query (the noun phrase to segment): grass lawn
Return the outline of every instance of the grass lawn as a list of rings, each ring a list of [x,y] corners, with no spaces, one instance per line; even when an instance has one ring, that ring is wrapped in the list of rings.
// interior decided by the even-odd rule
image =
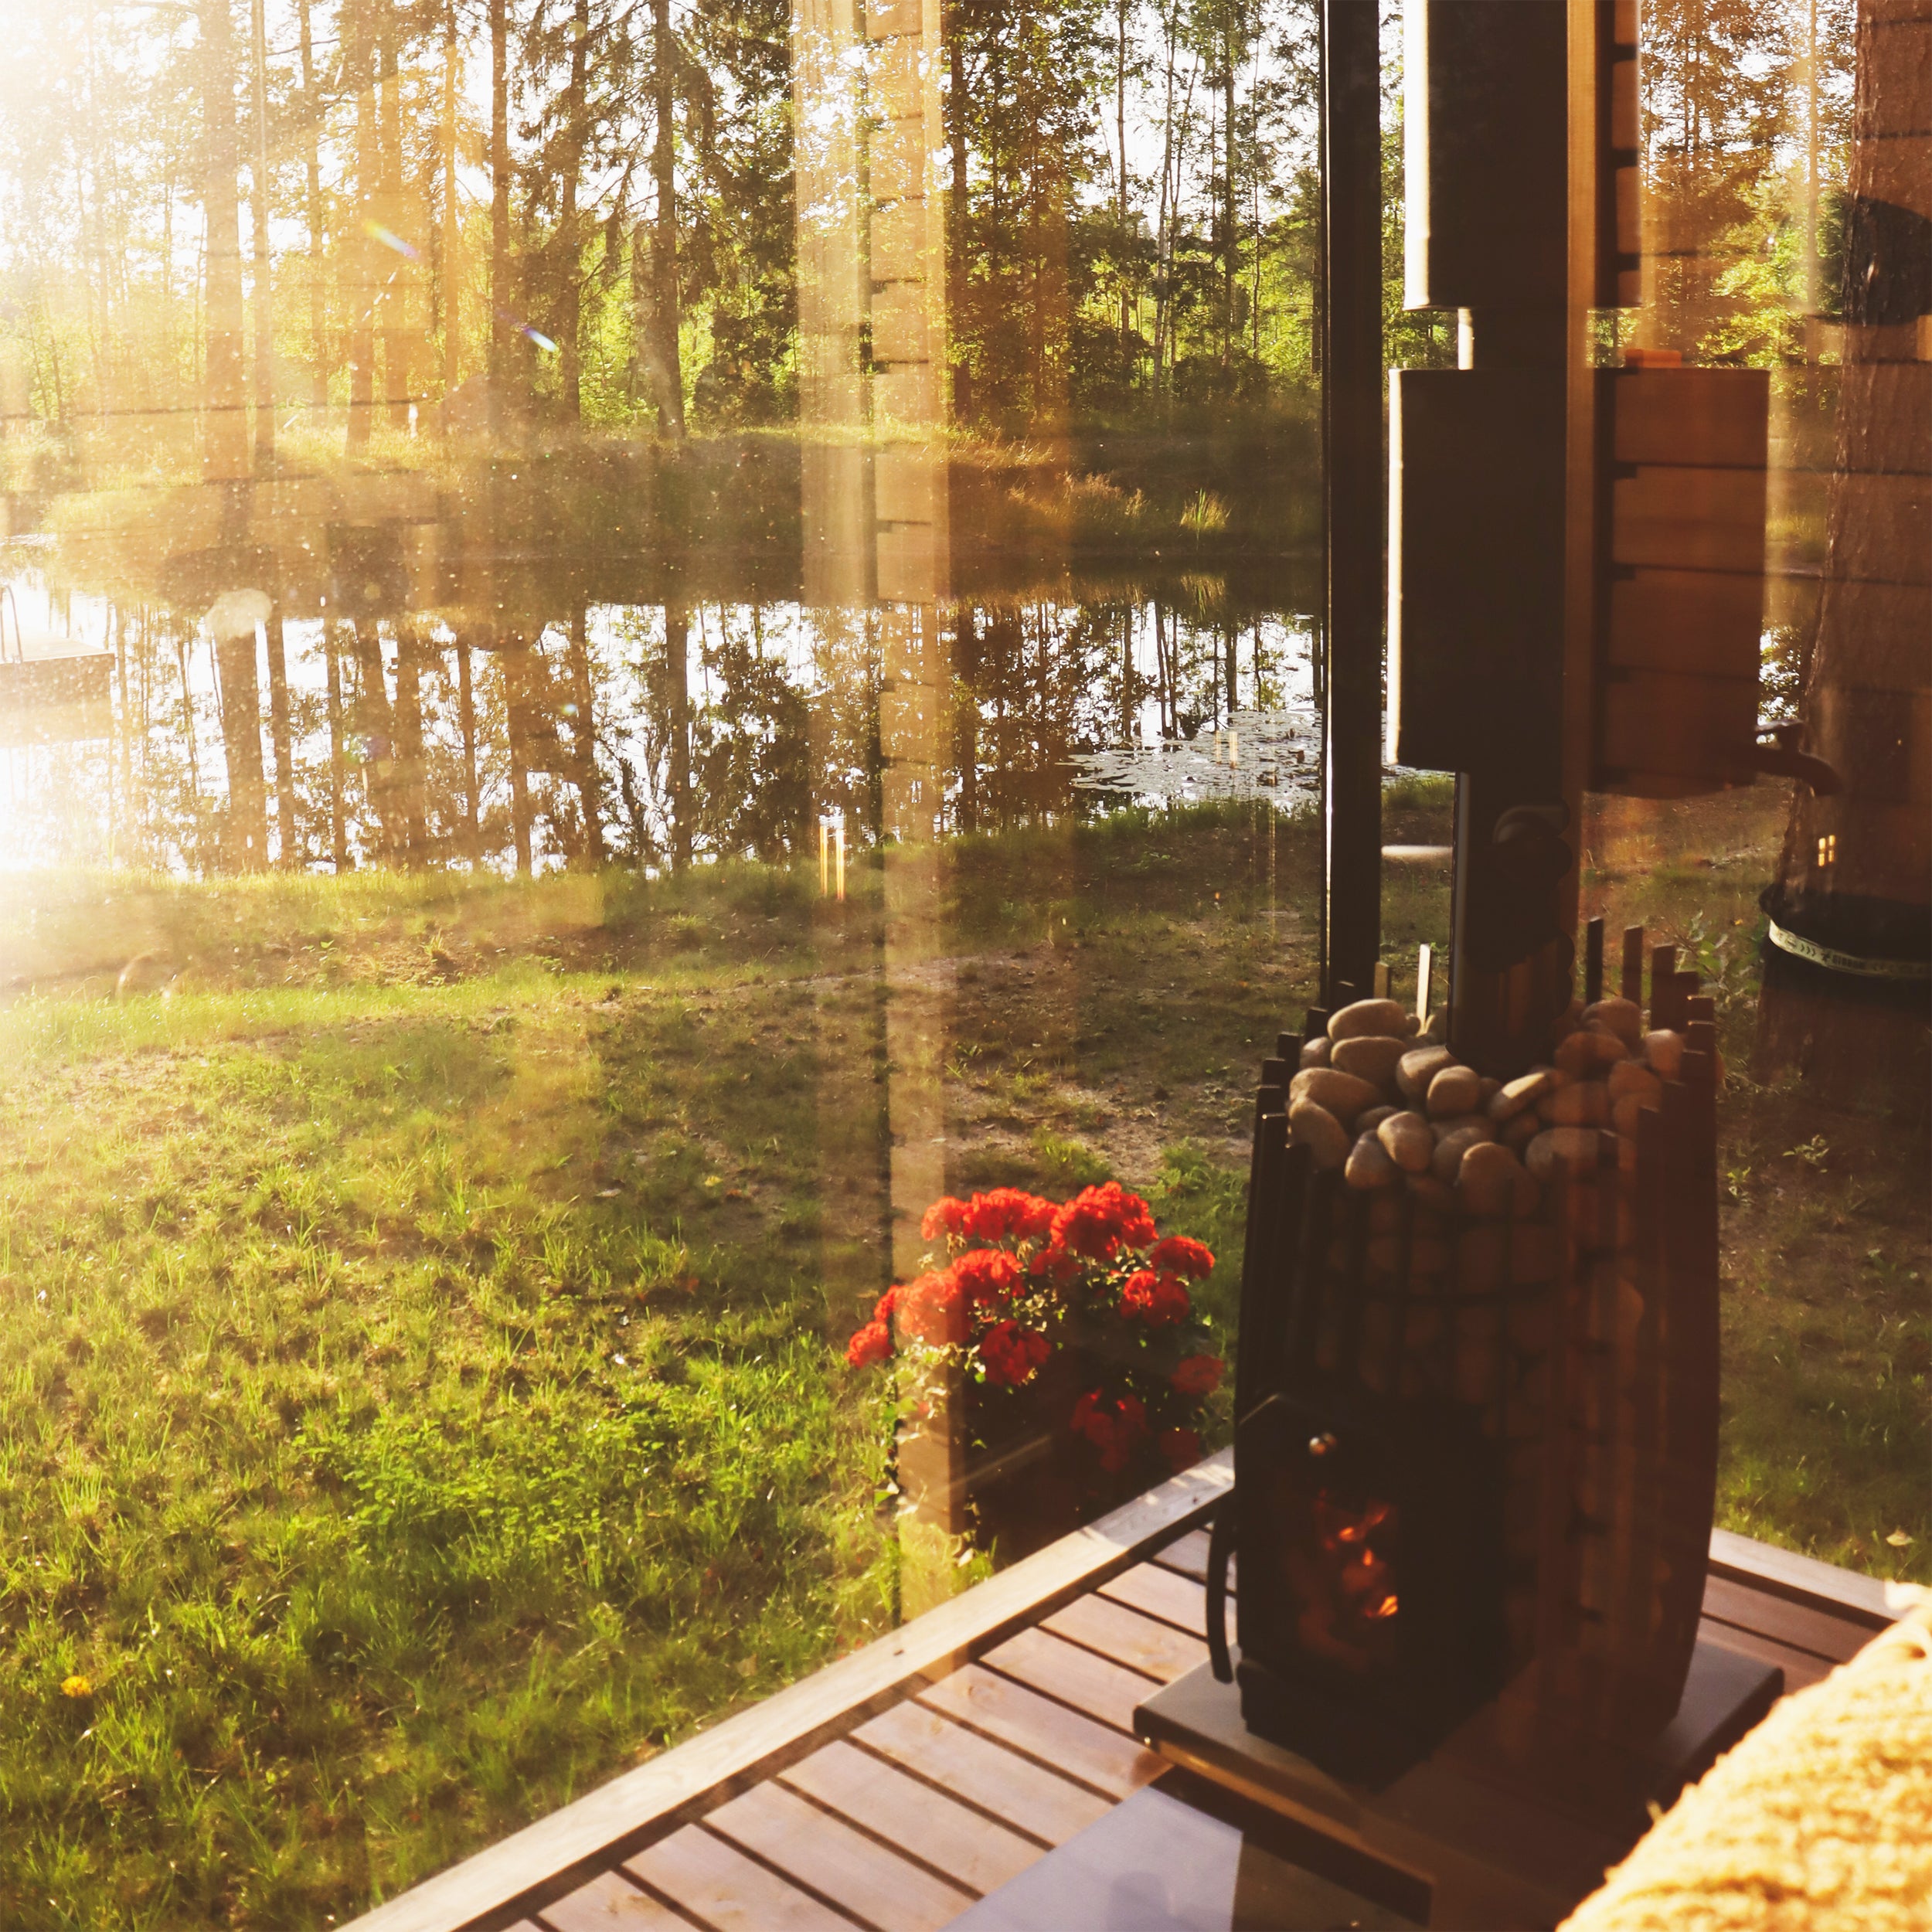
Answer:
[[[1718,1103],[1725,1393],[1718,1514],[1725,1526],[1875,1574],[1932,1582],[1932,1151],[1924,1130],[1821,1105],[1790,1077],[1763,1083],[1750,1077],[1764,919],[1757,895],[1774,872],[1787,816],[1787,787],[1765,781],[1748,789],[1668,804],[1604,800],[1585,829],[1585,907],[1604,913],[1613,930],[1639,921],[1700,970],[1716,996],[1726,1080]]]
[[[9,1926],[322,1925],[385,1896],[893,1623],[901,1607],[884,1384],[848,1372],[835,1349],[888,1275],[888,1103],[909,1077],[888,1063],[879,869],[855,866],[845,905],[822,904],[812,878],[730,868],[656,887],[617,875],[515,882],[377,876],[182,885],[46,874],[5,883],[0,1065],[0,1530],[6,1550],[0,1681],[0,1922]],[[1201,888],[1253,832],[1207,822],[1155,846],[1139,834],[963,850],[952,931],[974,959],[914,959],[964,979],[958,1024],[1011,1121],[1009,1166],[1066,1187],[1107,1163],[1085,1142],[1111,1103],[1078,1098],[1032,982],[1064,979],[1077,1038],[1117,1036],[1084,1076],[1124,1096],[1166,1225],[1228,1242],[1239,1188],[1185,1136],[1234,1131],[1259,1029],[1287,1004],[1267,923]],[[122,962],[159,949],[185,966],[167,998],[109,998]],[[1173,1018],[1142,1024],[1137,961],[1172,950]],[[1255,959],[1244,1009],[1204,997],[1233,954]],[[1141,1097],[1165,1085],[1177,1100],[1162,1136]],[[1045,902],[1029,886],[1058,865],[1066,889]]]
[[[1012,1178],[1059,1191],[1109,1172],[1149,1191],[1164,1226],[1206,1238],[1228,1257],[1206,1289],[1216,1317],[1230,1317],[1253,1066],[1312,988],[1313,829],[1236,809],[954,842],[937,878],[855,863],[842,906],[806,875],[729,866],[653,885],[616,874],[524,881],[377,876],[185,884],[46,874],[0,884],[0,1922],[9,1927],[316,1926],[336,1922],[886,1627],[917,1598],[893,1529],[884,1387],[847,1372],[835,1349],[889,1270],[895,1135],[929,1120],[954,1189]],[[1744,1089],[1735,1073],[1726,1106],[1727,1521],[1887,1574],[1926,1575],[1924,1159],[1867,1125],[1796,1133],[1797,1097]],[[1767,861],[1753,845],[1733,866],[1602,886],[1659,924],[1754,890]],[[1407,872],[1387,888],[1390,947],[1447,937],[1440,880]],[[184,969],[167,999],[107,998],[129,956],[163,947]],[[1748,1005],[1747,930],[1713,928],[1730,1030]],[[1392,838],[1435,835],[1445,795],[1423,785],[1393,801]],[[1868,1134],[1859,1185],[1837,1170]]]

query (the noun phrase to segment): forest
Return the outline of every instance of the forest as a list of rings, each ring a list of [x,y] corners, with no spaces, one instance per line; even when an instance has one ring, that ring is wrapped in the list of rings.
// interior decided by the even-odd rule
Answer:
[[[829,14],[740,0],[197,0],[155,8],[15,8],[0,97],[0,366],[12,484],[102,484],[189,462],[179,420],[202,418],[203,474],[399,451],[398,439],[594,428],[679,437],[798,420],[800,233],[799,154],[815,190],[832,152],[866,209],[908,194],[943,210],[944,416],[960,436],[1022,440],[1232,406],[1295,407],[1318,379],[1314,0],[963,0],[923,27],[916,9],[837,5]],[[1849,98],[1848,1],[1660,0],[1645,9],[1647,222],[1658,246],[1655,318],[1702,358],[1805,360],[1804,318],[1831,313],[1836,182]],[[1451,352],[1453,328],[1400,311],[1400,7],[1386,5],[1391,364]],[[915,87],[930,106],[909,182],[885,134],[893,35],[920,42]],[[822,32],[855,82],[829,85],[805,43]],[[828,150],[827,121],[853,122]]]
[[[810,452],[828,437],[864,444],[897,376],[920,377],[915,431],[944,512],[932,584],[951,712],[943,787],[954,830],[1085,808],[1067,760],[1121,745],[1189,740],[1288,689],[1267,667],[1318,607],[1318,219],[1314,0],[972,0],[946,11],[781,9],[751,0],[200,0],[192,6],[16,9],[0,102],[0,443],[15,622],[114,654],[108,703],[26,763],[15,801],[23,858],[122,860],[172,871],[481,862],[509,868],[797,854],[829,817],[874,837],[886,747],[870,719],[887,669],[869,554],[832,596],[813,559],[879,503],[879,459],[832,472]],[[1664,0],[1645,10],[1646,290],[1616,328],[1704,359],[1774,363],[1791,434],[1809,451],[1828,442],[1849,53],[1847,1]],[[1450,357],[1454,318],[1401,309],[1400,9],[1385,6],[1385,355],[1393,366]],[[909,206],[928,216],[910,281],[893,281],[893,220]],[[208,613],[239,586],[265,600],[221,635]],[[1816,515],[1798,489],[1790,547],[1815,542]],[[906,347],[904,292],[924,318]]]

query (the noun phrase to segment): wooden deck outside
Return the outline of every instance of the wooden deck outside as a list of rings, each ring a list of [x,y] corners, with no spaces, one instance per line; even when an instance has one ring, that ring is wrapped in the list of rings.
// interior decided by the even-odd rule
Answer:
[[[1030,1560],[957,1600],[367,1916],[359,1932],[935,1932],[1110,1812],[1168,1769],[1133,1737],[1131,1713],[1148,1692],[1202,1662],[1206,1536],[1198,1525],[1229,1480],[1226,1458],[1217,1458],[1101,1524]],[[1879,1584],[1718,1532],[1702,1633],[1721,1645],[1784,1668],[1788,1691],[1817,1681],[1889,1621]]]

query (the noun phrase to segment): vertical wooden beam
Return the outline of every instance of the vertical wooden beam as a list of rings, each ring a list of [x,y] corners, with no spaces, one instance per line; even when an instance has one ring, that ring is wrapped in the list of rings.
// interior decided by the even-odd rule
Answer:
[[[1381,175],[1378,7],[1360,0],[1323,0],[1321,26],[1321,168],[1323,189],[1323,450],[1327,617],[1325,628],[1323,987],[1332,1005],[1335,981],[1369,985],[1379,947],[1380,826],[1383,638],[1383,413]]]
[[[1614,242],[1614,183],[1606,163],[1611,51],[1614,39],[1614,0],[1566,0],[1568,226],[1563,326],[1566,396],[1566,497],[1560,791],[1580,851],[1583,791],[1590,768],[1598,638],[1607,616],[1608,586],[1599,568],[1607,538],[1609,502],[1602,458],[1608,399],[1594,348],[1594,309],[1615,291],[1614,271],[1605,289],[1606,250]],[[1560,884],[1561,926],[1573,934],[1577,918],[1580,867],[1573,867]]]

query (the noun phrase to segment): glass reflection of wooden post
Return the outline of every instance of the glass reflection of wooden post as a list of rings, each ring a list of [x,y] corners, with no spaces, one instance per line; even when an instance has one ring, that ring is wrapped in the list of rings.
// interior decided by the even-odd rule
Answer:
[[[944,261],[942,213],[930,158],[945,146],[937,83],[941,56],[938,0],[795,0],[793,46],[797,121],[805,598],[821,607],[876,603],[882,673],[880,706],[888,1187],[893,1278],[910,1279],[923,1250],[919,1220],[946,1185],[943,1070],[950,1003],[939,847],[951,675],[937,607],[947,588],[946,475],[942,444]],[[898,1481],[914,1519],[949,1536],[964,1528],[964,1446],[957,1389],[937,1391],[933,1414],[901,1440]],[[910,1615],[947,1587],[944,1564],[913,1560],[903,1570],[902,1610]]]
[[[872,137],[869,151],[870,345],[872,366],[874,582],[880,606],[882,811],[885,853],[884,952],[893,1251],[896,1279],[906,1279],[925,1247],[919,1227],[925,1207],[947,1191],[944,1073],[952,995],[939,845],[950,717],[951,668],[937,606],[947,591],[947,536],[941,382],[944,352],[943,219],[930,157],[945,145],[937,83],[940,54],[938,0],[886,0],[867,12]],[[960,1389],[946,1389],[925,1427],[901,1447],[900,1478],[903,1493],[926,1522],[950,1536],[964,1529],[964,1440]],[[902,1570],[903,1610],[910,1615],[951,1587],[945,1571],[911,1562]]]

